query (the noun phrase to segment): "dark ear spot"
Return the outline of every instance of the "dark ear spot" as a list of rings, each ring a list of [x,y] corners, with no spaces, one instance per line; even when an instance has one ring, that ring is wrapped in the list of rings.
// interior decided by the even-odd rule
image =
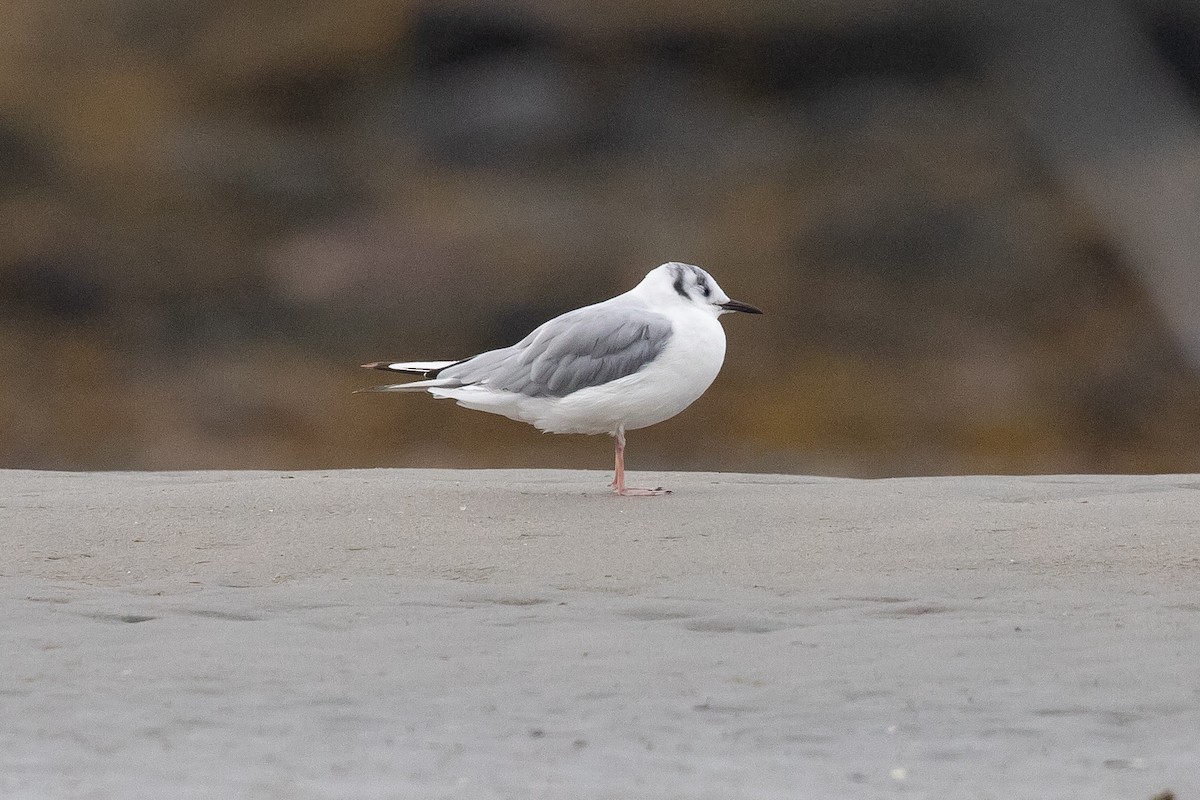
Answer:
[[[676,271],[673,286],[674,290],[680,295],[686,298],[688,297],[687,293],[684,288],[684,279],[682,271]]]

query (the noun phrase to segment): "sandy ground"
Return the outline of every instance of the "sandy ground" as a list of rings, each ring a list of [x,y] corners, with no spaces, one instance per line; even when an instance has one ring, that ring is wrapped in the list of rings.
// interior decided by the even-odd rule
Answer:
[[[858,481],[781,476],[682,474],[653,476],[677,491],[662,498],[620,499],[603,493],[607,476],[593,471],[369,471],[79,474],[0,471],[0,798],[841,798],[1126,798],[1146,800],[1169,788],[1181,800],[1200,795],[1200,476],[959,478]]]

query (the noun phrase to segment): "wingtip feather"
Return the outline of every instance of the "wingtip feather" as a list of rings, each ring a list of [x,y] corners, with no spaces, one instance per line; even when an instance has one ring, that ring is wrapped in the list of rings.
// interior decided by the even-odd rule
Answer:
[[[352,391],[356,394],[361,393],[375,393],[388,392],[405,391],[406,384],[394,384],[390,385],[382,385],[362,388]]]

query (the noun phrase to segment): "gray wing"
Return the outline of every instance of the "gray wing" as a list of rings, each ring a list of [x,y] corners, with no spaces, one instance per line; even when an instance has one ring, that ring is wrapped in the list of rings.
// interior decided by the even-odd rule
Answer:
[[[662,315],[645,309],[600,304],[575,310],[545,323],[516,345],[484,353],[440,370],[436,378],[460,381],[462,385],[476,384],[535,397],[563,397],[581,389],[601,385],[637,372],[660,354],[672,335],[670,321]]]

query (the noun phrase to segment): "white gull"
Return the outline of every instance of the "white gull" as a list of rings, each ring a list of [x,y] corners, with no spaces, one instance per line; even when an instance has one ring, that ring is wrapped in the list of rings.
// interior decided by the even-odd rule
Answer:
[[[615,473],[611,489],[621,496],[663,494],[666,490],[626,488],[624,474],[625,431],[651,426],[677,415],[701,396],[717,376],[724,359],[727,339],[717,317],[728,312],[762,313],[758,308],[730,299],[707,272],[693,265],[671,262],[655,268],[633,289],[609,300],[570,311],[541,325],[517,344],[456,361],[372,362],[364,367],[424,376],[426,380],[372,387],[359,391],[378,392],[426,391],[437,398],[452,398],[464,407],[499,414],[551,433],[608,434],[615,436]]]

